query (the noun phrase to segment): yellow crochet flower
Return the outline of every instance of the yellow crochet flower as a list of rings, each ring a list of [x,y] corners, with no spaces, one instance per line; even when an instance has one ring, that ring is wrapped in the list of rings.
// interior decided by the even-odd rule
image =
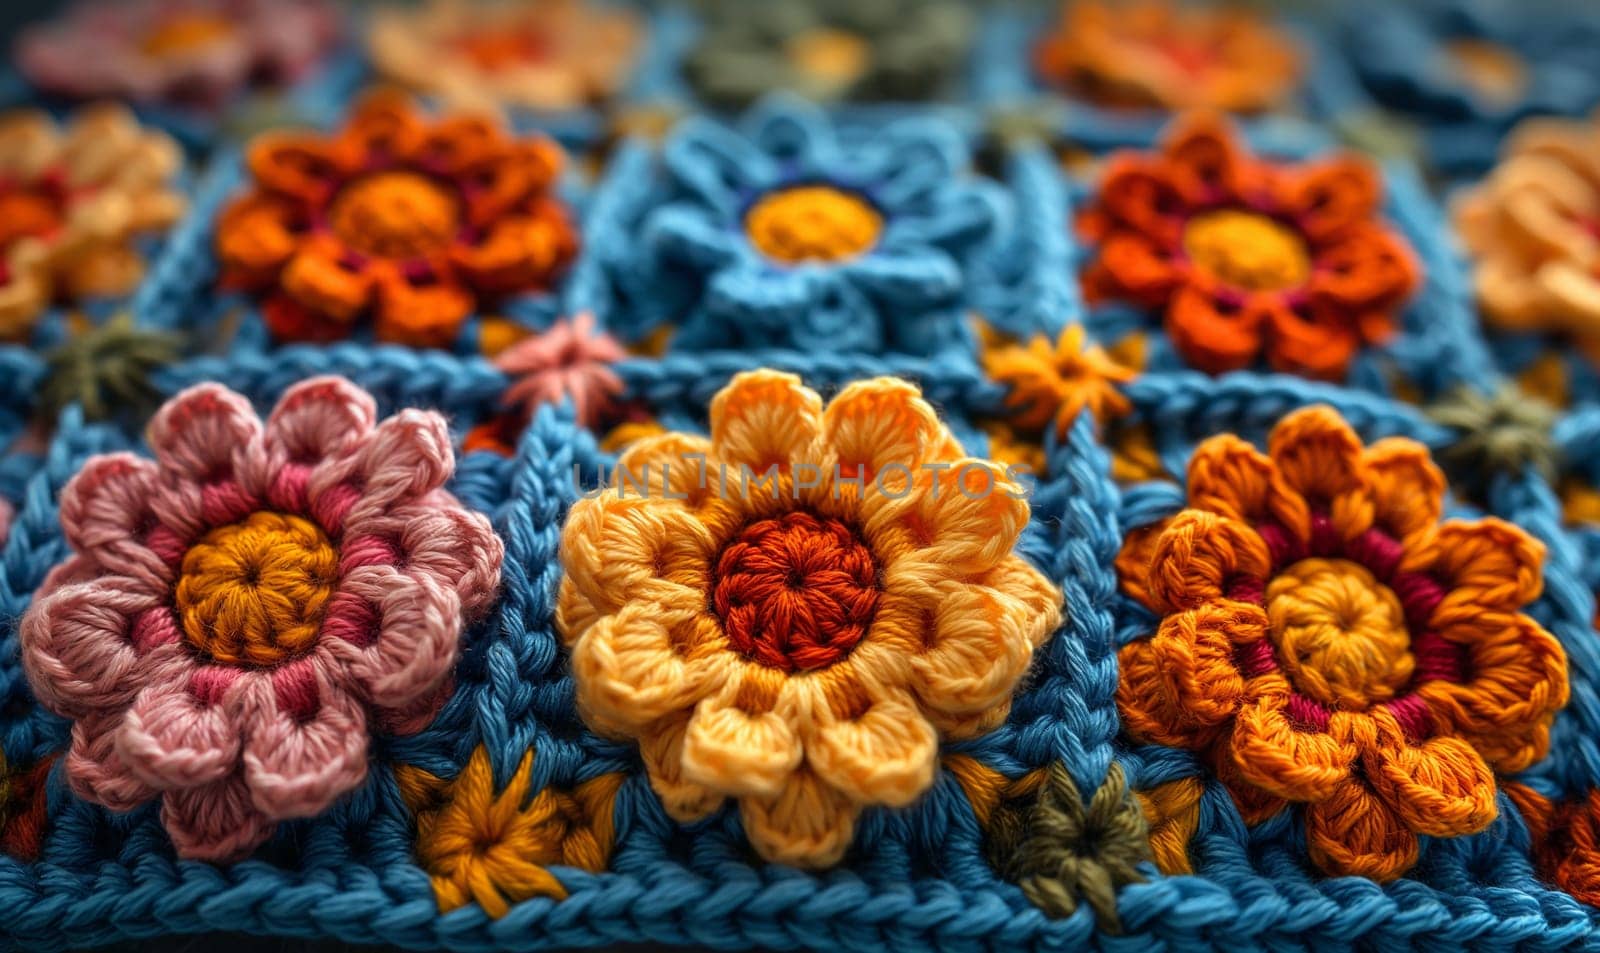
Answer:
[[[614,486],[574,505],[563,532],[558,629],[570,649],[580,711],[595,730],[638,741],[651,783],[670,815],[683,822],[705,817],[729,798],[737,799],[749,840],[767,860],[817,868],[837,862],[850,844],[857,815],[866,805],[906,806],[933,783],[939,740],[980,734],[1004,720],[1015,685],[1060,618],[1060,592],[1012,550],[1030,514],[1024,495],[996,463],[968,458],[912,384],[884,377],[848,385],[827,407],[793,375],[764,370],[738,375],[711,403],[711,438],[669,433],[637,441],[622,455]]]

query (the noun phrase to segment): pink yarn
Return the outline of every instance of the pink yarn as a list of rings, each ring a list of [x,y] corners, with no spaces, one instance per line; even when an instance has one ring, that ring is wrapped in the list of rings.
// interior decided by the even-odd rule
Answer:
[[[100,0],[77,5],[59,20],[23,32],[16,45],[15,58],[19,69],[32,84],[49,92],[74,98],[114,97],[145,103],[163,103],[215,108],[225,104],[254,82],[285,86],[301,77],[327,53],[339,30],[334,9],[320,0]],[[177,16],[215,17],[236,25],[229,34],[186,50],[148,51],[143,43],[153,30]]]
[[[608,334],[596,332],[594,317],[588,313],[581,313],[571,319],[559,319],[544,333],[527,338],[511,346],[496,359],[496,366],[514,380],[502,397],[508,407],[519,408],[529,417],[540,405],[572,398],[580,425],[593,427],[611,408],[625,387],[610,365],[626,357],[624,348]]]
[[[22,662],[35,694],[46,707],[75,721],[65,769],[76,794],[114,810],[127,810],[160,796],[164,823],[181,857],[219,861],[240,857],[270,836],[278,820],[313,816],[364,781],[372,729],[411,734],[431,720],[446,699],[464,621],[486,610],[496,594],[504,548],[482,515],[468,511],[442,487],[455,466],[446,423],[437,413],[407,409],[377,424],[372,397],[341,377],[302,381],[285,393],[263,426],[245,399],[217,383],[197,385],[172,398],[151,421],[147,436],[155,461],[124,453],[92,457],[61,493],[60,520],[74,554],[51,570],[21,625]],[[339,550],[338,580],[312,647],[271,667],[215,661],[188,642],[172,604],[183,555],[207,532],[263,509],[313,520]]]

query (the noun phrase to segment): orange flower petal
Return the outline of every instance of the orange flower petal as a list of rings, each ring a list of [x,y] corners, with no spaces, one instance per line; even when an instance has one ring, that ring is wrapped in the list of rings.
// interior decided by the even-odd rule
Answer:
[[[1100,246],[1095,264],[1115,284],[1117,297],[1130,299],[1150,307],[1156,307],[1166,302],[1184,280],[1185,272],[1168,254],[1142,234],[1132,231],[1115,231]]]
[[[719,460],[729,465],[736,479],[742,466],[759,475],[775,465],[781,474],[787,474],[792,464],[799,462],[817,462],[817,445],[822,426],[822,402],[816,393],[803,385],[797,375],[769,370],[741,372],[714,397],[710,409],[710,436]]]
[[[294,132],[270,131],[261,134],[252,141],[246,156],[248,172],[259,188],[284,199],[310,206],[320,206],[331,198],[339,180],[354,169],[355,159],[349,152],[312,134]]]
[[[1326,512],[1344,538],[1350,539],[1369,528],[1373,519],[1373,504],[1367,491],[1365,474],[1361,466],[1363,448],[1360,439],[1336,411],[1326,406],[1313,406],[1292,412],[1277,423],[1270,434],[1268,452],[1279,475],[1290,489],[1300,495],[1312,509]]]
[[[1187,470],[1188,501],[1191,507],[1210,511],[1253,526],[1269,518],[1304,533],[1309,525],[1310,515],[1303,500],[1283,484],[1270,459],[1248,442],[1232,434],[1222,434],[1203,441],[1194,451]]]
[[[1225,307],[1210,294],[1193,285],[1185,285],[1175,292],[1165,314],[1165,327],[1176,348],[1190,364],[1198,369],[1215,374],[1249,367],[1260,353],[1263,345],[1262,314],[1259,309]]]
[[[1172,177],[1190,204],[1215,203],[1219,196],[1236,197],[1243,194],[1253,161],[1243,146],[1233,125],[1218,113],[1201,112],[1189,114],[1177,120],[1164,138],[1161,151],[1169,161]]]
[[[1125,679],[1119,689],[1119,706],[1140,711],[1143,715],[1173,719],[1162,731],[1169,736],[1195,737],[1232,719],[1246,699],[1246,685],[1235,658],[1235,646],[1266,638],[1266,616],[1259,606],[1227,601],[1164,617],[1156,634],[1138,650],[1140,664],[1148,666],[1137,685]]]
[[[455,341],[476,303],[470,291],[446,280],[431,284],[413,284],[390,272],[377,280],[377,301],[374,313],[376,338],[381,341],[425,348],[447,348]]]
[[[1265,580],[1270,571],[1271,561],[1266,545],[1255,531],[1244,523],[1201,510],[1185,510],[1174,517],[1158,539],[1149,568],[1149,591],[1158,611],[1168,613],[1199,607],[1224,597],[1240,577]]]
[[[1336,785],[1327,797],[1305,808],[1307,848],[1312,861],[1324,872],[1337,876],[1358,876],[1381,882],[1393,881],[1416,864],[1419,848],[1417,837],[1385,802],[1360,781],[1352,778]]]
[[[336,324],[349,325],[366,309],[373,293],[373,276],[365,269],[347,267],[342,260],[343,247],[336,241],[326,238],[314,238],[303,243],[294,256],[284,267],[280,279],[282,291],[309,310]]]
[[[1362,344],[1357,320],[1346,310],[1334,308],[1315,308],[1312,314],[1300,314],[1280,298],[1261,295],[1255,305],[1261,309],[1263,323],[1266,328],[1266,355],[1268,363],[1274,370],[1322,380],[1341,381]]]
[[[689,717],[685,714],[660,724],[640,738],[640,753],[652,789],[659,798],[668,815],[681,823],[689,823],[705,818],[717,810],[725,800],[724,795],[685,777],[682,754]]]
[[[460,246],[453,250],[452,259],[471,285],[484,293],[501,295],[551,287],[577,254],[578,235],[563,205],[554,199],[544,198],[536,202],[528,214],[500,218],[495,221],[484,241],[474,246]]]
[[[802,767],[790,780],[779,794],[771,798],[745,797],[740,799],[740,811],[746,833],[758,853],[769,862],[809,868],[828,867],[838,862],[850,846],[860,806],[822,780],[811,770]]]
[[[1362,753],[1362,767],[1374,793],[1384,800],[1410,829],[1419,834],[1442,837],[1460,836],[1483,830],[1496,816],[1494,775],[1474,747],[1457,737],[1438,736],[1417,744],[1409,744],[1392,716],[1379,707],[1370,713],[1378,728],[1376,744]]]
[[[280,271],[300,247],[300,238],[295,232],[295,213],[290,203],[265,195],[249,195],[231,204],[219,217],[216,235],[216,251],[224,273],[223,280],[233,287],[258,288],[275,282]]]
[[[1269,794],[1292,801],[1315,802],[1328,798],[1340,783],[1350,777],[1359,752],[1355,745],[1328,732],[1302,729],[1291,722],[1279,699],[1268,698],[1243,706],[1236,717],[1230,743],[1234,763],[1242,778]]]
[[[1301,231],[1314,243],[1326,242],[1350,227],[1369,221],[1378,211],[1381,200],[1381,182],[1377,171],[1370,162],[1356,156],[1341,156],[1284,172],[1279,191],[1279,201],[1296,216]]]
[[[1392,437],[1379,440],[1367,447],[1362,456],[1362,463],[1368,474],[1369,491],[1374,502],[1376,523],[1399,541],[1437,524],[1442,515],[1442,502],[1446,481],[1426,446],[1412,439]]]
[[[1490,516],[1476,521],[1451,520],[1438,524],[1434,530],[1409,541],[1400,569],[1429,574],[1446,592],[1430,618],[1432,628],[1449,632],[1454,641],[1469,641],[1476,633],[1488,637],[1507,628],[1518,611],[1538,597],[1543,587],[1542,570],[1545,546],[1516,525]]]
[[[1398,236],[1376,225],[1365,224],[1350,227],[1336,243],[1318,253],[1317,266],[1307,285],[1307,292],[1319,309],[1337,313],[1374,312],[1385,316],[1387,328],[1378,328],[1364,337],[1369,342],[1381,342],[1398,323],[1400,306],[1420,283],[1420,269],[1413,252]]]

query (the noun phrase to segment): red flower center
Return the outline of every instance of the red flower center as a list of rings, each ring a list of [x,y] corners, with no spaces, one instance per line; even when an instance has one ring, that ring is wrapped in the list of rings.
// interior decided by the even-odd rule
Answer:
[[[753,661],[788,672],[822,669],[842,660],[865,635],[873,619],[879,597],[877,566],[869,548],[842,521],[802,511],[752,523],[724,548],[717,564],[712,602],[734,649]]]

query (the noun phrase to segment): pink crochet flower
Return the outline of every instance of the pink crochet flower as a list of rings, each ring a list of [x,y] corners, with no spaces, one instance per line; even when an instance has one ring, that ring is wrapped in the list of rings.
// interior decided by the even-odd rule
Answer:
[[[569,319],[559,319],[544,333],[524,339],[506,350],[495,361],[496,366],[514,380],[501,398],[508,407],[521,408],[529,417],[538,406],[572,398],[580,425],[594,426],[612,406],[625,385],[609,366],[627,356],[623,347],[608,334],[596,331],[593,315],[586,312]]]
[[[101,0],[77,5],[63,18],[23,32],[15,49],[16,64],[29,81],[48,92],[74,98],[107,97],[210,108],[221,106],[252,84],[276,86],[292,83],[319,61],[335,40],[339,24],[331,7],[318,0]]]
[[[408,734],[423,727],[444,703],[464,621],[487,609],[496,592],[504,548],[483,516],[468,511],[442,487],[455,465],[444,418],[433,412],[407,409],[377,424],[371,397],[345,379],[323,376],[286,391],[264,426],[244,398],[215,383],[196,385],[166,403],[146,433],[155,461],[122,453],[93,457],[61,493],[60,519],[74,554],[50,572],[21,624],[22,662],[35,694],[46,707],[75,721],[65,769],[77,795],[115,810],[129,810],[160,795],[163,822],[181,857],[220,861],[241,857],[270,836],[278,820],[314,816],[364,780],[372,727]]]

